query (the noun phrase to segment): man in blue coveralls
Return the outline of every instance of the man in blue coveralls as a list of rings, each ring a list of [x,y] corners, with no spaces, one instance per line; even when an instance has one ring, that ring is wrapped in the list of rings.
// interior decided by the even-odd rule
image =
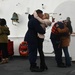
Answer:
[[[30,68],[31,72],[42,72],[42,70],[38,67],[36,63],[37,55],[38,44],[38,40],[37,33],[44,34],[45,34],[45,30],[41,27],[40,23],[36,18],[35,20],[34,16],[29,14],[28,19],[29,17],[28,25],[28,29],[25,36],[24,41],[27,41],[28,43],[29,56]],[[40,18],[44,17],[43,16],[43,11],[42,11],[38,9],[39,10],[36,10],[37,13]]]

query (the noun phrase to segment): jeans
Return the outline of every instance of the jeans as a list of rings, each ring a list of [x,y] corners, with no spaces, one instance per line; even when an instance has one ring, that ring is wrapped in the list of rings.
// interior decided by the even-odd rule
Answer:
[[[62,48],[60,46],[60,42],[57,40],[51,39],[52,44],[54,49],[55,55],[55,59],[57,63],[58,66],[62,64]]]
[[[68,47],[64,47],[62,48],[64,52],[66,65],[71,65],[71,61],[70,56],[68,51]]]

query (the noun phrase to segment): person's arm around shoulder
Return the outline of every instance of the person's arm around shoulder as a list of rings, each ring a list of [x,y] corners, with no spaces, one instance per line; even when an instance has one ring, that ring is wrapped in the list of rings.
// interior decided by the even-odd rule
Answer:
[[[45,25],[47,26],[51,26],[52,22],[48,19],[44,19]]]
[[[44,19],[44,20],[39,17],[35,11],[33,14],[35,18],[43,24],[45,24],[47,26],[51,26],[52,23],[51,22],[49,19]]]
[[[70,30],[66,27],[65,27],[62,29],[61,29],[58,27],[57,29],[59,33],[68,33],[69,31]]]
[[[34,17],[35,18],[43,24],[45,24],[45,21],[38,16],[36,12],[33,13]]]

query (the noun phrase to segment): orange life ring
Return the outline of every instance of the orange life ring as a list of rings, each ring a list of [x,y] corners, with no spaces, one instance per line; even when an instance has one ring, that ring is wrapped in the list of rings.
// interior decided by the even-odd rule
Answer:
[[[25,41],[23,41],[19,46],[19,52],[21,56],[28,56],[28,43]]]

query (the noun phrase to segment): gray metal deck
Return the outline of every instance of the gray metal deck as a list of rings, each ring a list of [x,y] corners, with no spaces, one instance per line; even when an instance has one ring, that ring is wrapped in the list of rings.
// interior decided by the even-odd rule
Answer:
[[[9,60],[9,63],[5,64],[0,64],[0,75],[75,75],[75,63],[72,62],[72,66],[67,68],[58,68],[56,65],[56,63],[54,57],[47,57],[45,58],[47,66],[48,66],[48,70],[43,72],[30,72],[29,67],[29,63],[28,58],[20,57],[13,57],[13,59]],[[39,64],[39,56],[37,60],[38,66]]]

